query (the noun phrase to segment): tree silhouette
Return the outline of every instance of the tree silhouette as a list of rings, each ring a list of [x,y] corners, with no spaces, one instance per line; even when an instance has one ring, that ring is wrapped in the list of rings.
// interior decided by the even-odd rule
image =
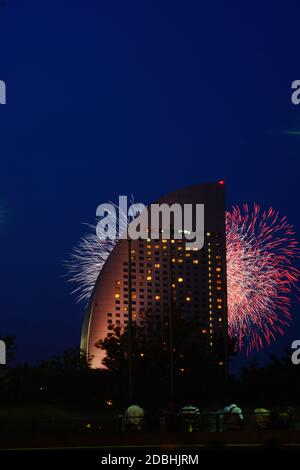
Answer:
[[[211,341],[206,331],[200,328],[198,322],[194,320],[187,320],[180,309],[176,309],[173,313],[173,353],[175,386],[177,399],[182,399],[196,395],[208,393],[218,385],[225,383],[225,376],[224,337],[216,336],[212,340],[213,346],[209,345]],[[144,325],[132,324],[132,356],[134,380],[134,394],[145,401],[157,398],[163,401],[168,397],[169,389],[170,365],[169,342],[169,322],[155,321],[153,319]],[[107,354],[102,362],[113,377],[113,381],[117,383],[122,393],[127,394],[126,386],[128,378],[128,330],[115,325],[111,325],[107,337],[96,342],[96,347],[100,348]],[[233,347],[230,347],[230,354],[233,354]]]

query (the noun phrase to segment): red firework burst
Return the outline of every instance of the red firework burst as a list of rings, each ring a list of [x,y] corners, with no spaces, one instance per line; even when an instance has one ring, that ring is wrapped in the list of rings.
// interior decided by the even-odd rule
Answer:
[[[247,354],[253,350],[262,348],[265,343],[269,344],[278,334],[283,334],[285,328],[291,320],[290,308],[291,302],[291,294],[300,276],[300,270],[292,264],[295,257],[299,257],[299,247],[294,235],[293,227],[287,222],[286,217],[281,217],[277,211],[272,208],[262,212],[259,205],[255,204],[250,210],[246,204],[242,208],[235,206],[226,214],[227,248],[228,310],[229,336],[236,338],[238,350],[246,347]]]

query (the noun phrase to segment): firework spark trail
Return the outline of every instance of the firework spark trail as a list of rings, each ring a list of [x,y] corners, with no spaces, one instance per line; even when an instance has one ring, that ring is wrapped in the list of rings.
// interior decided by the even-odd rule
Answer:
[[[228,314],[229,335],[237,339],[237,345],[238,349],[246,348],[247,352],[261,348],[275,339],[277,334],[284,334],[284,328],[289,324],[291,317],[289,309],[291,302],[291,293],[300,276],[300,272],[293,264],[293,259],[299,256],[300,251],[291,225],[272,208],[264,211],[255,203],[251,210],[246,204],[242,208],[234,206],[231,211],[226,213]],[[83,237],[71,255],[70,260],[66,263],[69,274],[69,281],[77,285],[72,292],[77,294],[77,300],[87,303],[90,297],[99,274],[108,257],[118,240],[101,240],[97,237],[95,226],[90,225],[91,233]],[[116,221],[116,215],[111,213],[112,221]],[[127,228],[123,226],[121,231]]]
[[[64,262],[68,275],[68,281],[76,286],[71,293],[77,295],[77,303],[82,301],[87,305],[98,277],[106,261],[117,242],[118,238],[114,240],[110,238],[104,239],[100,239],[96,232],[96,225],[86,224],[91,231],[86,235],[82,237],[79,243],[73,250],[68,261]],[[127,215],[122,213],[123,217],[118,218],[115,211],[108,211],[107,216],[110,220],[110,227],[116,227],[117,233],[121,236],[123,232],[127,229]],[[132,196],[131,199],[131,207],[138,212],[139,210],[138,205],[134,204]],[[120,210],[115,204],[110,203],[115,209]]]
[[[231,212],[227,212],[226,217],[227,245],[227,271],[229,335],[237,339],[237,346],[239,350],[245,345],[247,352],[262,348],[265,342],[269,344],[278,334],[283,334],[291,319],[289,308],[291,303],[291,293],[299,278],[300,274],[299,270],[293,266],[293,258],[299,257],[299,248],[291,225],[287,222],[286,217],[280,217],[279,213],[272,208],[262,212],[259,205],[255,204],[251,210],[246,204],[241,208],[234,206]]]
[[[87,303],[90,297],[98,276],[117,241],[109,240],[100,240],[96,233],[96,226],[88,225],[92,232],[82,237],[78,245],[74,248],[69,260],[65,263],[68,273],[68,282],[73,283],[76,287],[72,290],[72,294],[77,294],[77,302],[83,301]]]

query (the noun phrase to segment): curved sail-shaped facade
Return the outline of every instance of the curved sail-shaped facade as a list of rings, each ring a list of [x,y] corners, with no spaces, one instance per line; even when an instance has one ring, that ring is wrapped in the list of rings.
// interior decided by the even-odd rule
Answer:
[[[113,324],[125,328],[128,323],[129,294],[131,290],[131,309],[133,322],[146,326],[149,322],[168,321],[171,304],[179,307],[187,319],[196,319],[199,325],[199,333],[206,335],[208,347],[212,346],[216,336],[227,336],[226,249],[224,182],[209,184],[195,185],[178,190],[163,197],[155,203],[180,204],[204,204],[204,223],[205,235],[203,248],[199,250],[187,249],[184,240],[172,239],[164,239],[162,234],[155,239],[139,240],[132,240],[130,250],[128,240],[122,239],[118,241],[98,277],[86,313],[82,332],[81,349],[92,358],[91,363],[92,367],[104,367],[101,363],[105,353],[96,347],[95,343],[107,335],[109,326]],[[131,263],[131,284],[129,287],[129,263]]]

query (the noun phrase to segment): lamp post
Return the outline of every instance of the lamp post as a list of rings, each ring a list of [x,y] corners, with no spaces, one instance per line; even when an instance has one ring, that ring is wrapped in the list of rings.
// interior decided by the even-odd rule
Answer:
[[[169,254],[170,258],[170,273],[171,287],[170,292],[169,315],[168,327],[169,341],[169,360],[170,364],[169,383],[169,387],[170,399],[173,399],[175,390],[174,381],[174,330],[173,319],[174,305],[173,296],[174,292],[173,285],[173,277],[172,254],[172,248],[171,237],[169,242],[170,250]]]
[[[131,403],[133,396],[133,374],[132,353],[132,280],[131,257],[131,247],[132,241],[128,233],[128,398]]]

